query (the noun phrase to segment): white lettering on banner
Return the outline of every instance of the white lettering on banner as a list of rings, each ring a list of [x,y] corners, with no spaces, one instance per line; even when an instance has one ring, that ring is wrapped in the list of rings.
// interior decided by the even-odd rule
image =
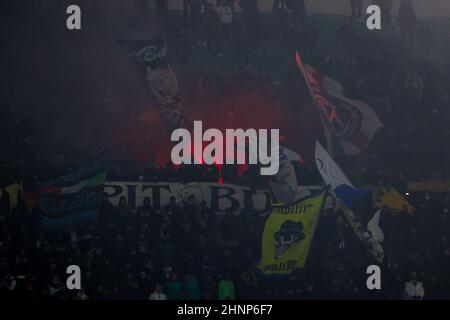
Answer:
[[[125,47],[124,48],[126,52],[127,55],[131,57],[135,57],[138,61],[143,62],[151,62],[159,58],[163,58],[167,56],[167,47],[165,47],[161,48],[156,45],[149,45],[145,47],[138,51],[134,51]]]
[[[198,204],[204,200],[208,208],[212,209],[218,214],[223,214],[229,212],[237,214],[251,201],[255,210],[260,213],[267,212],[271,206],[269,192],[266,190],[259,190],[251,191],[251,188],[237,185],[213,183],[187,183],[187,184],[167,182],[152,183],[152,182],[114,182],[106,182],[104,190],[106,197],[110,200],[113,205],[118,205],[120,197],[125,197],[129,205],[133,207],[137,207],[142,206],[145,196],[150,198],[155,209],[161,209],[169,203],[170,197],[175,197],[178,202],[190,202]],[[311,194],[312,190],[319,190],[319,187],[299,187],[299,193],[300,197],[305,197]]]

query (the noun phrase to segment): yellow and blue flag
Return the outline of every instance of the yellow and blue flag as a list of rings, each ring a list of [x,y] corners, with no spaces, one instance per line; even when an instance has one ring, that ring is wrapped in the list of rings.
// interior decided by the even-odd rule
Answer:
[[[274,206],[265,224],[262,239],[262,257],[257,267],[264,275],[282,275],[291,273],[294,269],[303,268],[307,259],[310,247],[316,228],[319,216],[327,193],[327,189],[323,189],[320,193],[298,201],[293,204],[286,206],[280,205]]]

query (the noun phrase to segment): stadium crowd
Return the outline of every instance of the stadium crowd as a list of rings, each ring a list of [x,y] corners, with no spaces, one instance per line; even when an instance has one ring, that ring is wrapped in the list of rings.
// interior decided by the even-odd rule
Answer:
[[[227,21],[236,31],[229,33],[221,58],[232,64],[237,63],[237,78],[251,79],[259,86],[276,87],[285,97],[286,102],[299,91],[306,90],[304,80],[296,67],[284,69],[278,52],[302,52],[305,60],[320,72],[342,83],[349,98],[362,100],[375,111],[383,125],[365,153],[355,157],[336,157],[337,162],[356,184],[376,184],[381,178],[396,181],[447,181],[450,176],[450,148],[445,148],[443,143],[450,138],[450,65],[447,58],[450,50],[444,31],[445,24],[433,28],[431,22],[416,17],[410,1],[404,1],[398,17],[388,19],[395,26],[373,33],[362,27],[358,19],[343,20],[336,33],[319,30],[315,17],[307,15],[301,1],[275,1],[270,19],[257,10],[258,1],[193,1],[185,1],[185,9],[181,18],[168,14],[168,39],[173,57],[185,56],[187,66],[196,65],[195,57],[188,58],[191,51],[207,52],[203,40],[197,42],[208,27],[195,24],[203,22],[196,16],[206,14],[204,10],[213,10],[216,16],[222,6],[229,7],[234,18]],[[40,181],[62,174],[79,163],[91,136],[101,136],[105,120],[81,118],[78,130],[66,131],[62,119],[54,119],[55,114],[44,114],[49,118],[44,128],[35,126],[33,117],[24,110],[2,104],[0,111],[1,176],[18,180],[29,179]],[[169,164],[164,167],[151,162],[141,171],[134,158],[114,159],[109,172],[110,178],[115,180],[162,179],[217,181],[216,168],[195,168],[206,172],[177,171]],[[199,82],[209,83],[212,91],[224,90],[220,84],[226,80],[216,69],[215,60],[208,64],[208,57],[199,56],[209,70],[209,75],[198,74]],[[304,168],[299,173],[299,180],[307,184],[318,183],[310,169]],[[286,20],[285,38],[279,37],[275,23],[279,16]],[[401,39],[401,30],[414,30],[413,42],[403,45]],[[223,182],[239,182],[235,168],[228,168]],[[333,44],[331,48],[319,47],[318,42],[322,38]],[[283,70],[281,76],[272,78],[272,68]],[[69,120],[79,118],[75,111],[67,110]],[[239,55],[247,51],[248,61],[241,63]],[[158,8],[166,8],[167,2],[161,1]],[[263,53],[269,47],[274,56]],[[244,68],[250,60],[258,63]],[[379,1],[381,7],[390,1]],[[274,31],[276,36],[262,30]],[[242,45],[250,47],[243,50]],[[241,12],[236,12],[239,5]],[[221,39],[217,34],[214,39]]]
[[[191,299],[448,299],[450,291],[450,279],[447,271],[450,263],[449,216],[450,199],[448,195],[414,194],[410,199],[417,209],[413,215],[405,212],[395,214],[385,207],[381,212],[381,226],[385,236],[383,244],[385,255],[382,271],[382,290],[369,291],[366,287],[366,267],[373,263],[340,211],[330,205],[321,216],[306,267],[287,277],[262,277],[254,268],[260,257],[260,237],[265,220],[250,207],[245,208],[238,214],[217,215],[203,204],[177,203],[174,198],[161,210],[155,210],[149,197],[137,208],[129,207],[124,197],[116,208],[105,198],[96,224],[56,234],[45,234],[38,229],[36,213],[30,213],[22,201],[10,212],[2,201],[0,221],[1,296],[8,299]],[[66,267],[74,264],[80,266],[82,273],[82,290],[67,290],[65,282],[67,278]],[[376,210],[369,207],[368,213]]]
[[[44,234],[37,228],[38,217],[35,211],[29,211],[23,199],[12,209],[4,187],[18,181],[33,188],[36,182],[59,176],[69,171],[82,159],[40,153],[36,149],[38,132],[34,129],[33,118],[0,104],[0,172],[2,192],[0,207],[0,296],[10,299],[199,299],[316,299],[449,299],[450,293],[449,194],[412,193],[409,199],[416,209],[414,213],[391,213],[387,207],[381,209],[381,226],[385,235],[383,245],[385,257],[382,267],[383,291],[366,290],[366,267],[372,262],[338,208],[328,208],[321,216],[306,268],[283,279],[263,278],[253,268],[260,257],[261,233],[265,221],[250,206],[238,214],[217,215],[202,204],[176,203],[175,199],[160,212],[154,209],[149,198],[136,208],[129,207],[124,197],[116,208],[105,198],[96,224],[58,234]],[[191,50],[203,50],[206,56],[231,59],[233,65],[249,71],[246,75],[283,88],[297,88],[287,84],[293,80],[302,84],[301,76],[286,73],[280,83],[268,78],[270,63],[260,63],[268,45],[285,50],[301,49],[308,61],[323,73],[342,81],[349,97],[362,100],[372,107],[384,125],[364,155],[336,159],[355,185],[376,185],[382,181],[397,185],[403,192],[405,183],[413,181],[441,182],[450,180],[450,149],[445,143],[450,140],[450,66],[448,58],[438,63],[434,55],[450,56],[449,42],[435,36],[432,27],[416,18],[410,1],[403,1],[398,18],[383,16],[395,28],[372,35],[361,29],[361,1],[352,1],[352,19],[343,23],[336,35],[334,52],[319,47],[319,29],[301,1],[275,0],[271,17],[267,19],[257,11],[258,0],[225,1],[185,0],[183,14],[176,22],[167,11],[167,1],[156,1],[171,30],[179,29],[187,32],[169,32],[175,43],[187,43],[188,48],[178,48],[174,55]],[[141,171],[132,159],[112,163],[107,173],[110,180],[181,181],[218,181],[219,174],[216,167],[199,166],[175,171],[170,162],[164,169],[151,162]],[[82,291],[65,290],[66,266],[78,264],[83,272]],[[298,179],[303,184],[321,184],[320,179],[314,169],[298,167]],[[236,168],[227,168],[222,182],[246,184],[250,176],[239,177]],[[41,140],[49,142],[58,139],[58,128],[53,128],[52,135]],[[376,209],[369,205],[359,215],[372,216]],[[266,38],[268,28],[280,37]],[[377,0],[381,6],[389,6],[389,1]],[[235,12],[238,5],[243,12]],[[196,40],[191,44],[187,38]]]

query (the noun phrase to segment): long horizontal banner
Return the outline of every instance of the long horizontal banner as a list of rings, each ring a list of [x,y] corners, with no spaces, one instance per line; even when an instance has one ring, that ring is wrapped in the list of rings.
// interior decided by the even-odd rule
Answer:
[[[445,193],[450,192],[450,182],[412,182],[408,184],[408,191],[413,192],[430,192]]]
[[[266,190],[252,190],[251,188],[237,185],[212,183],[192,183],[184,184],[180,183],[162,182],[158,183],[144,182],[105,182],[105,195],[110,200],[113,205],[117,205],[121,197],[125,197],[130,207],[138,207],[142,205],[144,198],[149,197],[152,201],[153,205],[157,210],[165,207],[169,202],[170,197],[174,197],[179,202],[190,202],[199,204],[200,202],[205,201],[207,206],[219,214],[230,212],[237,214],[251,201],[255,210],[262,213],[268,211],[271,205],[269,192]],[[318,187],[299,187],[299,191],[300,197],[305,197],[310,195],[312,190],[318,190]]]
[[[105,183],[105,192],[110,201],[115,205],[118,204],[120,197],[124,196],[131,206],[138,206],[142,205],[144,197],[150,197],[156,208],[163,208],[168,202],[170,197],[173,196],[179,201],[190,194],[194,201],[206,201],[207,205],[212,208],[218,208],[218,212],[226,212],[230,210],[234,212],[238,211],[244,207],[244,203],[245,197],[250,197],[256,210],[262,212],[267,208],[269,195],[267,190],[257,190],[251,193],[250,188],[236,185],[212,183],[192,183],[186,184],[167,182],[156,183],[148,182],[126,182],[110,181]],[[450,187],[449,183],[414,182],[408,184],[408,192],[450,192]],[[18,197],[18,191],[23,188],[18,184],[12,184],[5,189],[9,191],[11,210],[16,206]],[[299,188],[301,197],[310,195],[312,190],[320,190],[319,186],[301,186]],[[28,208],[32,210],[35,204]],[[0,197],[3,194],[0,188]]]

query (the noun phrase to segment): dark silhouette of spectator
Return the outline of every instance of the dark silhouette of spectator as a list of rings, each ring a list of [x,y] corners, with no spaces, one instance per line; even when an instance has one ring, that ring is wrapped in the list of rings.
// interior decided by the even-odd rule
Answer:
[[[272,15],[276,23],[278,31],[280,36],[285,36],[287,27],[288,11],[288,1],[286,0],[275,0],[273,4],[272,13]]]
[[[231,34],[231,25],[233,21],[233,9],[229,0],[218,0],[217,13],[219,18],[220,26],[220,51],[219,56],[223,55],[223,54],[228,48],[231,44],[230,38]]]
[[[382,21],[382,25],[388,26],[392,24],[391,12],[392,8],[392,0],[374,0],[374,4],[378,5],[380,7],[381,11]]]
[[[304,25],[306,20],[306,10],[305,1],[303,0],[288,0],[287,5],[288,3],[288,8],[292,11],[292,15],[294,23],[300,23],[300,27]]]
[[[190,20],[193,25],[192,7],[193,1],[194,0],[183,0],[182,19],[182,27],[185,28],[188,26],[188,20]]]
[[[350,0],[351,10],[351,19],[354,21],[360,21],[362,17],[363,11],[363,1],[365,0]]]
[[[411,51],[414,47],[414,38],[415,32],[417,25],[417,19],[413,5],[412,0],[401,0],[401,5],[399,11],[398,23],[400,28],[401,34],[402,47],[405,52]]]
[[[200,300],[201,297],[199,284],[195,275],[193,274],[188,274],[186,277],[184,284],[184,288],[185,288],[188,294],[189,298],[189,300]]]
[[[178,300],[180,297],[183,286],[183,284],[179,281],[178,276],[176,273],[172,273],[170,277],[170,281],[167,284],[166,288],[167,296],[168,300]]]
[[[206,46],[206,42],[204,34],[204,17],[206,12],[207,4],[208,4],[206,0],[192,0],[191,7],[192,22],[193,28],[196,33],[198,37],[197,44],[202,46]]]
[[[219,40],[220,32],[220,28],[219,24],[220,24],[218,15],[212,4],[207,3],[203,18],[207,55],[214,55],[219,53],[219,48],[220,44]]]
[[[168,0],[154,0],[156,4],[157,11],[161,16],[164,22],[167,23],[168,21]]]
[[[0,206],[0,210],[5,212],[9,212],[10,210],[10,199],[9,192],[3,187],[1,191]]]
[[[249,48],[256,48],[259,38],[260,18],[257,0],[240,0],[239,4],[242,9],[242,23],[240,48],[241,64],[249,67]]]

